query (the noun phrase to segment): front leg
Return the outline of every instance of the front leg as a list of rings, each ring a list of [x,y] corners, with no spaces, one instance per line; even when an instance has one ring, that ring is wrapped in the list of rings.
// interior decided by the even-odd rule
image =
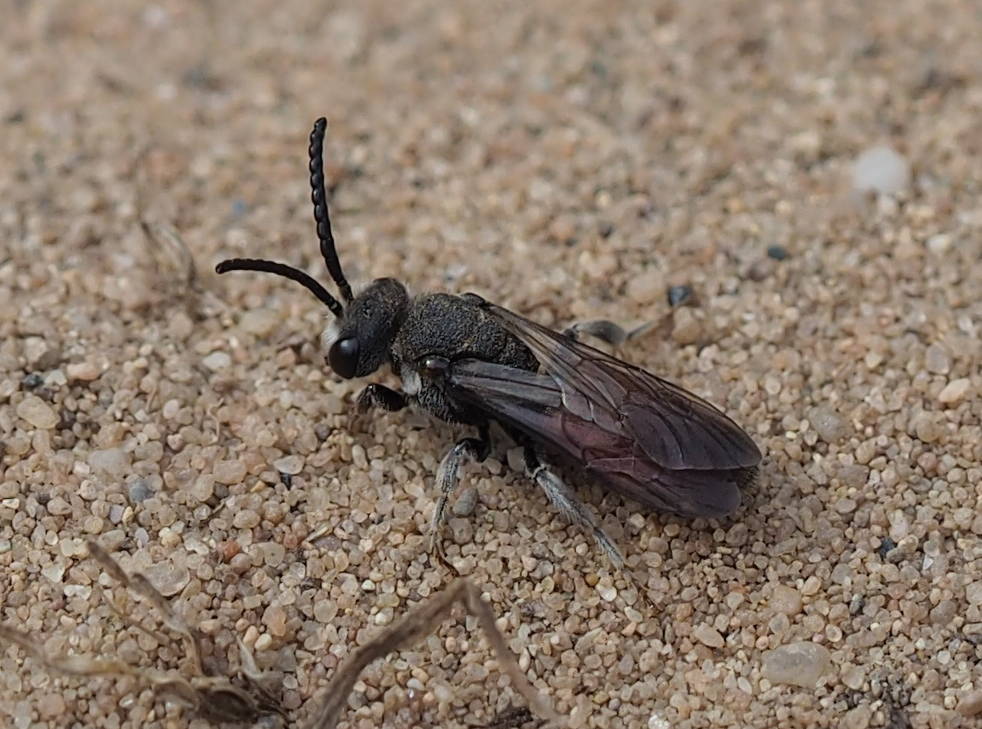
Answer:
[[[440,487],[441,495],[436,507],[431,524],[431,548],[443,556],[443,550],[439,538],[439,531],[444,522],[449,499],[459,482],[458,471],[465,457],[470,457],[479,463],[485,461],[491,452],[489,424],[478,425],[478,438],[465,438],[457,442],[442,461],[438,469],[436,480]]]
[[[408,401],[404,393],[392,389],[379,384],[374,383],[366,386],[359,395],[357,399],[357,407],[360,412],[364,412],[372,408],[378,408],[393,412],[403,409],[408,406]]]

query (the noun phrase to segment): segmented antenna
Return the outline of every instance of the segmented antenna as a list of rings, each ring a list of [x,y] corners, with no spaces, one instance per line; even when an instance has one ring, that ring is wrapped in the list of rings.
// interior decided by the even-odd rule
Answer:
[[[310,136],[309,159],[311,198],[314,208],[314,215],[321,252],[330,275],[337,285],[343,301],[349,304],[353,299],[353,292],[343,273],[336,249],[332,231],[327,203],[323,162],[323,145],[327,127],[327,120],[322,116],[315,123]]]
[[[344,312],[343,307],[319,282],[303,271],[287,264],[261,259],[228,259],[219,263],[216,267],[216,273],[221,274],[231,271],[250,271],[272,273],[289,279],[302,285],[327,306],[338,319],[342,319]]]

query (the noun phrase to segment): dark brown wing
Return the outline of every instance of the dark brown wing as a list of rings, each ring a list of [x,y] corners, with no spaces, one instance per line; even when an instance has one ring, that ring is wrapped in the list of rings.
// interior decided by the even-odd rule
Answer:
[[[454,363],[448,371],[446,383],[454,395],[482,408],[494,418],[575,459],[621,493],[646,505],[687,516],[719,517],[735,511],[740,501],[740,488],[754,480],[761,455],[754,441],[737,425],[711,404],[652,374],[550,330],[508,310],[484,302],[503,327],[523,342],[538,359],[544,372],[532,373],[503,365],[473,360]]]

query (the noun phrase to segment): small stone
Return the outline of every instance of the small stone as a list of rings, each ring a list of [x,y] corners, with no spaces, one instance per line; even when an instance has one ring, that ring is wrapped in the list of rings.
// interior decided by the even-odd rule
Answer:
[[[469,519],[457,518],[453,518],[449,520],[449,525],[454,543],[460,545],[469,544],[473,539],[473,527]]]
[[[777,244],[773,244],[768,246],[766,251],[768,258],[778,261],[785,261],[789,256],[788,251],[782,246]]]
[[[929,616],[931,623],[941,626],[947,626],[958,614],[958,608],[956,603],[951,600],[943,600],[929,612]]]
[[[613,602],[617,596],[617,589],[612,585],[602,584],[598,584],[597,591],[602,599],[607,602]]]
[[[655,712],[649,718],[647,724],[647,729],[671,729],[672,725],[673,725],[664,714],[660,712]]]
[[[942,255],[948,252],[952,246],[953,240],[951,234],[939,233],[927,238],[926,246],[930,252],[936,255]]]
[[[65,573],[65,566],[56,562],[41,569],[42,575],[54,583],[60,583]]]
[[[972,384],[968,378],[959,378],[949,382],[942,390],[938,396],[939,401],[944,404],[956,404],[962,401],[968,394]]]
[[[168,548],[174,548],[180,545],[183,539],[169,527],[162,527],[158,533],[158,540],[163,547]]]
[[[129,472],[131,465],[131,455],[121,448],[110,448],[89,452],[86,461],[94,473],[108,479],[121,479]]]
[[[45,693],[37,702],[38,713],[42,719],[51,720],[58,718],[60,721],[66,717],[67,707],[65,700],[62,695],[57,692]]]
[[[303,469],[306,460],[302,456],[296,455],[288,455],[275,460],[273,463],[274,468],[281,474],[286,474],[291,476],[300,474]]]
[[[863,703],[846,712],[843,721],[843,725],[845,729],[866,729],[870,726],[873,716],[873,708],[867,703]]]
[[[212,472],[215,482],[226,485],[233,485],[241,482],[245,477],[247,473],[247,468],[245,462],[238,460],[223,460],[215,463]]]
[[[561,216],[552,221],[548,228],[551,238],[559,244],[566,245],[572,241],[576,233],[576,225],[574,220],[568,216]]]
[[[925,366],[928,371],[934,374],[940,374],[945,375],[949,373],[951,366],[951,356],[946,347],[936,342],[928,346],[925,356]]]
[[[890,147],[880,146],[868,150],[859,155],[854,164],[852,179],[854,190],[860,193],[872,192],[881,195],[895,195],[905,192],[909,187],[911,175],[910,166],[906,159]]]
[[[982,691],[973,691],[962,696],[957,705],[957,710],[962,716],[971,717],[979,715],[982,711]]]
[[[202,360],[202,364],[211,371],[216,372],[226,369],[231,366],[232,362],[231,357],[227,352],[214,352],[207,356]]]
[[[461,517],[467,517],[471,515],[476,507],[478,500],[478,492],[476,488],[472,486],[462,492],[453,505],[452,509],[454,516]]]
[[[167,562],[160,562],[151,565],[143,571],[146,576],[161,595],[165,597],[171,597],[181,592],[189,584],[191,577],[190,572],[186,567]]]
[[[259,514],[255,511],[251,509],[244,509],[244,510],[236,512],[233,518],[233,524],[236,528],[245,529],[252,529],[258,526],[261,520]]]
[[[199,503],[207,502],[214,494],[215,480],[212,474],[201,474],[196,479],[188,491],[189,496]]]
[[[67,377],[61,368],[50,370],[44,377],[44,385],[51,389],[57,389],[66,385],[67,385],[68,381]]]
[[[153,491],[149,483],[144,478],[138,478],[130,484],[128,488],[128,495],[131,502],[136,504],[145,501],[153,495]]]
[[[168,325],[168,331],[173,338],[180,342],[184,341],[193,333],[195,326],[193,321],[184,311],[177,311],[170,319]]]
[[[857,691],[861,689],[865,682],[865,670],[860,666],[849,664],[844,667],[840,676],[843,683],[852,690]]]
[[[237,555],[241,552],[241,547],[236,540],[227,540],[225,541],[219,542],[216,549],[221,563],[228,563]]]
[[[65,367],[66,374],[69,381],[86,382],[90,382],[96,380],[100,375],[98,367],[92,363],[86,362],[78,363],[67,364]]]
[[[46,506],[48,513],[55,516],[69,516],[72,512],[72,508],[69,502],[62,497],[57,496],[50,499]]]
[[[835,412],[823,407],[816,407],[808,414],[808,421],[824,442],[831,444],[836,444],[851,433],[852,429],[847,421]]]
[[[21,389],[26,390],[35,390],[43,385],[44,379],[42,375],[36,372],[32,372],[27,374],[21,381]]]
[[[641,305],[653,303],[664,289],[663,274],[653,267],[629,278],[626,284],[625,292],[628,299]]]
[[[973,605],[982,605],[982,583],[978,582],[971,582],[966,586],[965,591],[967,601]]]
[[[43,400],[35,395],[28,395],[16,406],[16,414],[34,428],[44,430],[51,430],[58,424],[60,419],[54,409]]]
[[[843,498],[836,501],[833,507],[835,511],[841,514],[849,514],[854,512],[857,507],[857,503],[854,499],[848,498]]]
[[[704,623],[696,626],[692,631],[692,635],[697,641],[710,648],[720,648],[726,644],[722,636],[715,628],[710,625]]]
[[[38,366],[38,362],[50,350],[47,341],[40,337],[27,337],[23,343],[23,351],[24,357],[28,364],[34,369],[45,369]]]
[[[243,314],[240,320],[240,326],[247,332],[259,338],[265,337],[275,330],[282,317],[280,313],[271,309],[261,308],[248,311]]]
[[[914,432],[917,438],[926,443],[933,443],[940,439],[944,433],[943,427],[937,422],[934,419],[930,413],[925,412],[917,416],[914,422]]]
[[[828,672],[831,667],[831,655],[825,647],[817,643],[806,641],[781,646],[765,655],[762,670],[763,677],[774,684],[788,684],[806,688],[815,688],[822,676]]]
[[[284,546],[275,542],[269,542],[264,545],[263,551],[265,565],[272,567],[278,567],[283,561],[286,554],[286,550]]]
[[[779,585],[774,588],[770,602],[770,605],[774,612],[786,615],[790,617],[798,614],[802,611],[803,603],[802,597],[797,589],[786,585]]]
[[[440,704],[449,704],[455,697],[456,691],[445,683],[438,681],[434,681],[432,684],[432,690],[435,697]]]
[[[691,308],[682,307],[674,310],[672,337],[676,343],[683,346],[693,344],[699,340],[703,333],[701,324]]]

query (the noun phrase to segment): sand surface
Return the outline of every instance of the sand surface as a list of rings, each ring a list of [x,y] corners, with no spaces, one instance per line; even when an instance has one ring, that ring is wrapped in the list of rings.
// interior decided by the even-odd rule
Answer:
[[[657,515],[585,483],[578,490],[626,554],[637,590],[511,466],[506,443],[483,466],[467,466],[456,517],[444,532],[449,561],[483,590],[527,675],[574,727],[972,727],[982,706],[982,427],[982,265],[982,12],[971,0],[608,2],[157,2],[5,2],[0,59],[0,622],[37,636],[51,655],[115,656],[138,667],[176,668],[181,651],[121,621],[97,588],[124,595],[86,556],[85,540],[96,538],[129,570],[140,570],[234,663],[236,637],[253,648],[260,669],[276,671],[293,726],[303,726],[339,660],[454,576],[427,552],[436,467],[456,433],[411,413],[355,415],[356,384],[327,372],[317,343],[329,313],[301,288],[272,276],[212,273],[225,256],[276,257],[322,276],[308,201],[306,140],[315,117],[329,117],[326,164],[340,254],[352,280],[395,275],[417,290],[475,291],[550,326],[596,317],[657,326],[622,355],[714,401],[748,429],[766,454],[761,482],[735,517],[716,524]],[[351,727],[465,727],[485,724],[517,698],[473,622],[458,611],[428,640],[372,666],[357,686],[344,721]],[[63,677],[6,642],[0,651],[0,697],[9,727],[205,727],[207,722],[131,680]],[[886,144],[911,165],[899,196],[861,199],[853,193],[852,163],[863,152]],[[772,650],[813,643],[796,686],[774,680]],[[693,305],[670,309],[668,288],[690,285]],[[148,237],[140,223],[175,232],[187,246]]]

